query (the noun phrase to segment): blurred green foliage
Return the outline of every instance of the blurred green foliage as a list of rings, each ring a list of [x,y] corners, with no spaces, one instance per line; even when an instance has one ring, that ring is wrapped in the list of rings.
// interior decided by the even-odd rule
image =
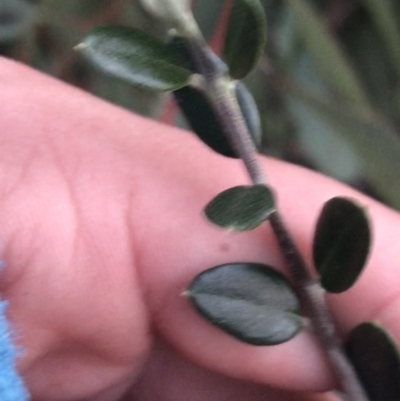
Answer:
[[[246,79],[246,83],[256,100],[262,116],[264,153],[313,168],[350,184],[400,210],[400,60],[400,2],[394,0],[262,0],[268,20],[268,38],[265,57],[260,67]],[[72,50],[87,30],[96,25],[107,23],[128,25],[140,28],[159,38],[166,38],[166,28],[143,10],[137,0],[0,0],[0,52],[124,107],[154,118],[167,115],[166,108],[172,109],[167,96],[141,91],[120,83],[93,70]],[[216,45],[216,32],[220,31],[225,0],[195,0],[193,7],[195,15],[207,39]],[[178,114],[173,120],[180,126],[186,125]]]

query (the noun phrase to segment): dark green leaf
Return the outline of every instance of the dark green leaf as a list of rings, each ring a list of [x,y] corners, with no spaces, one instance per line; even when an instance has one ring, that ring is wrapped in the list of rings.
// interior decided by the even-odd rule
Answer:
[[[257,227],[271,215],[275,210],[275,204],[273,195],[270,189],[264,185],[256,185],[252,186],[237,186],[224,191],[215,197],[205,208],[205,213],[209,220],[217,225],[227,229],[239,231],[251,230]]]
[[[183,68],[188,69],[193,73],[198,73],[198,69],[196,67],[195,63],[192,59],[190,52],[189,44],[188,44],[186,39],[180,36],[175,35],[170,38],[167,44],[168,48],[175,53],[181,58],[183,62]]]
[[[251,263],[232,263],[218,266],[207,270],[196,277],[188,289],[188,294],[192,302],[198,311],[212,323],[233,336],[247,343],[258,345],[274,345],[290,340],[302,327],[301,318],[298,314],[300,309],[298,299],[283,275],[272,268],[261,264]]]
[[[349,357],[352,362],[361,381],[366,389],[371,401],[396,401],[400,400],[400,360],[397,348],[393,341],[381,327],[372,323],[362,323],[351,332],[346,343],[346,350]]]
[[[207,96],[199,89],[188,86],[172,92],[184,116],[194,133],[207,145],[216,152],[226,157],[239,158],[228,141],[221,124]]]
[[[82,43],[76,47],[96,67],[104,72],[133,85],[152,90],[163,91],[178,89],[188,84],[191,72],[183,67],[184,61],[166,45],[135,29],[119,26],[101,26],[93,29],[89,32]]]
[[[228,140],[223,127],[216,114],[211,103],[205,94],[199,89],[187,86],[173,92],[176,100],[182,112],[193,131],[203,142],[216,152],[224,156],[236,158],[239,157],[232,147]],[[252,97],[241,84],[237,88],[236,93],[239,105],[253,141],[256,148],[260,148],[261,136],[258,112],[254,102],[248,101],[247,96]]]
[[[263,8],[261,4],[258,0],[235,0],[232,9],[228,24],[224,46],[223,55],[229,67],[229,71],[231,76],[236,79],[241,79],[248,75],[258,62],[263,53],[266,39],[266,22]]]
[[[321,285],[329,292],[339,293],[347,290],[353,285],[361,273],[366,261],[370,247],[370,231],[368,221],[364,210],[348,199],[337,197],[328,201],[324,206],[318,220],[315,233],[313,247],[313,255],[315,266],[320,275]]]
[[[188,86],[173,92],[176,100],[182,112],[191,128],[204,143],[218,153],[224,156],[235,158],[239,157],[230,144],[224,131],[223,127],[216,114],[207,96],[199,89]],[[261,141],[261,136],[258,111],[251,96],[242,84],[235,89],[241,109],[250,134],[255,144],[256,148],[259,148]],[[252,100],[251,102],[248,97]]]

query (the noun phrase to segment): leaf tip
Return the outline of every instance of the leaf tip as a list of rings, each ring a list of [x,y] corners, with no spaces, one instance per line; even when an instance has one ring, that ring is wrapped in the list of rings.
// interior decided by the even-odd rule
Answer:
[[[73,50],[78,52],[82,51],[88,47],[86,43],[82,42],[73,47]]]

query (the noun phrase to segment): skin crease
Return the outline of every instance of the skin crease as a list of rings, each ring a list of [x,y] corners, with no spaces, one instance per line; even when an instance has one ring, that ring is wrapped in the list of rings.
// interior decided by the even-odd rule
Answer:
[[[217,156],[190,134],[136,116],[3,58],[0,62],[0,122],[0,257],[5,263],[0,282],[1,297],[9,301],[8,315],[16,334],[16,342],[25,349],[17,365],[35,401],[144,401],[157,399],[163,401],[209,400],[334,401],[333,395],[316,394],[333,388],[334,382],[325,358],[312,334],[306,330],[287,343],[272,347],[255,347],[238,342],[207,323],[195,313],[181,293],[196,274],[209,267],[232,261],[250,261],[267,263],[284,270],[284,265],[267,225],[248,233],[226,233],[208,223],[201,213],[205,204],[224,188],[249,183],[240,162]],[[263,159],[262,163],[276,192],[281,212],[304,256],[309,259],[313,227],[322,204],[334,195],[351,196],[368,209],[372,221],[374,242],[368,267],[355,287],[341,295],[328,296],[329,304],[343,335],[362,320],[378,320],[400,342],[400,278],[399,271],[400,248],[396,246],[400,232],[400,221],[397,213],[323,176],[278,161]]]

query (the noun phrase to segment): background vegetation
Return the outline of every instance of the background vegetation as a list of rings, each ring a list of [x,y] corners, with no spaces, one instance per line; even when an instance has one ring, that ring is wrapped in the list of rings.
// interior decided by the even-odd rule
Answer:
[[[395,0],[263,0],[268,22],[268,41],[265,58],[259,69],[246,79],[246,84],[255,97],[262,117],[264,153],[313,168],[350,184],[400,210],[400,52],[400,2]],[[98,24],[115,23],[138,27],[160,38],[167,37],[163,26],[144,12],[136,0],[0,0],[0,53],[19,60],[47,73],[138,113],[181,126],[186,125],[168,96],[139,91],[98,73],[85,63],[73,49],[88,29]],[[218,52],[224,32],[224,23],[230,0],[193,0],[193,7],[197,19],[212,47]]]

